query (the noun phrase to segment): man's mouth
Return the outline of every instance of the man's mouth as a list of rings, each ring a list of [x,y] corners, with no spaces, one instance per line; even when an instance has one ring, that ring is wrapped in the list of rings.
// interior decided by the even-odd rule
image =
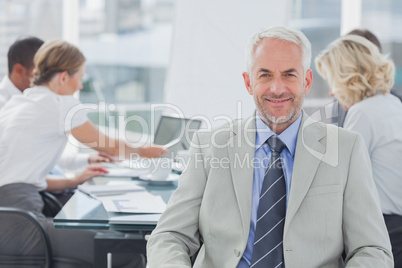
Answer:
[[[266,100],[272,103],[274,103],[281,104],[286,102],[290,100],[292,98],[280,99],[271,99],[267,98]]]

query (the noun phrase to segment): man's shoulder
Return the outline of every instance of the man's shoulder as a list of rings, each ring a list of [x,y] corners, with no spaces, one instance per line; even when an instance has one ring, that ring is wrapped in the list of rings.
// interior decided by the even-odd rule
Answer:
[[[8,100],[9,99],[7,99],[2,95],[0,93],[0,110],[4,107]]]
[[[332,124],[320,122],[310,118],[306,119],[308,120],[304,120],[304,124],[301,125],[301,131],[302,131],[304,135],[308,135],[312,133],[320,133],[328,138],[347,139],[357,139],[355,138],[359,135],[357,132],[345,129]]]
[[[6,81],[6,79],[5,77],[1,80],[0,85],[0,109],[5,106],[5,105],[9,100],[12,96],[12,95],[10,92],[10,90]]]
[[[217,126],[211,126],[211,124],[206,124],[210,126],[205,128],[204,128],[198,131],[199,134],[203,136],[208,135],[213,135],[219,133],[225,134],[227,135],[236,134],[240,131],[244,130],[246,128],[252,128],[252,126],[255,126],[255,117],[247,117],[249,118],[233,119],[227,120],[226,122],[221,124]]]
[[[7,88],[3,87],[0,85],[0,97],[2,97],[4,99],[8,99],[10,94],[8,93]]]
[[[224,148],[228,146],[233,146],[233,142],[238,139],[240,140],[245,139],[246,135],[253,136],[253,128],[255,125],[255,118],[246,118],[244,119],[236,119],[230,120],[218,126],[214,127],[206,127],[196,132],[196,136],[200,144],[213,144],[220,145],[215,147]],[[240,142],[236,142],[237,145]],[[255,131],[254,134],[255,137]]]

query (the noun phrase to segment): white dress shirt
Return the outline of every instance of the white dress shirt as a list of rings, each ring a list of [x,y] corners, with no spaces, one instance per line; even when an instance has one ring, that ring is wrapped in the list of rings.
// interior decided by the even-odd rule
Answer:
[[[46,87],[39,86],[25,90],[23,94],[15,96],[9,100],[0,112],[0,186],[18,182],[29,183],[39,188],[39,190],[46,189],[47,186],[45,177],[58,161],[64,149],[67,142],[67,132],[74,128],[79,126],[88,121],[85,109],[78,109],[79,111],[74,114],[68,113],[72,108],[82,104],[72,96],[65,96],[57,95]]]
[[[0,84],[0,109],[4,106],[9,99],[14,95],[19,95],[23,93],[16,87],[15,86],[9,78],[8,75],[5,75],[1,81]]]
[[[367,146],[372,164],[373,176],[378,192],[381,204],[383,214],[393,214],[402,215],[402,195],[401,193],[402,185],[402,103],[398,98],[391,94],[382,95],[382,93],[368,98],[352,106],[349,110],[346,117],[344,125],[344,129],[354,130],[362,135]]]

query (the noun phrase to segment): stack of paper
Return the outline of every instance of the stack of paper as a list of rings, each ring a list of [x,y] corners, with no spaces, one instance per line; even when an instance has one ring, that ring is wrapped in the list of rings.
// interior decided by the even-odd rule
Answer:
[[[117,184],[109,185],[107,184],[103,185],[99,185],[83,184],[78,186],[78,189],[83,192],[87,194],[92,196],[113,195],[123,194],[128,192],[143,191],[145,190],[145,188],[141,186],[139,186],[135,184]]]
[[[166,208],[166,204],[165,203],[160,196],[156,196],[146,191],[139,192],[134,192],[126,193],[121,195],[109,196],[103,196],[98,198],[102,203],[106,211],[110,212],[131,213],[163,213]]]

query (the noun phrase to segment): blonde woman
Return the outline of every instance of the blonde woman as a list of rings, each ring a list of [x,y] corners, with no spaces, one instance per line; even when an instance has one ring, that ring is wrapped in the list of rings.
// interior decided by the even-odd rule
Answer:
[[[375,34],[370,31],[366,29],[361,29],[357,28],[346,34],[349,35],[357,35],[365,38],[370,41],[375,45],[377,46],[380,52],[382,52],[382,48],[380,42]],[[345,118],[347,113],[337,101],[337,105],[334,105],[333,112],[338,116],[333,118],[333,123],[337,123],[338,127],[343,127]]]
[[[102,167],[96,166],[88,169],[84,175],[72,180],[56,180],[46,179],[46,176],[59,159],[67,142],[66,133],[70,132],[79,141],[100,152],[108,155],[124,157],[134,154],[144,157],[159,157],[167,152],[159,147],[148,147],[136,148],[122,141],[109,138],[101,132],[89,121],[84,110],[80,108],[80,102],[72,96],[78,90],[82,89],[82,80],[85,70],[85,58],[78,48],[64,41],[53,41],[44,43],[36,54],[34,60],[35,68],[34,87],[26,90],[22,95],[15,96],[9,100],[0,113],[0,206],[12,206],[32,211],[45,224],[50,237],[55,255],[61,257],[70,257],[83,260],[90,264],[93,260],[93,240],[94,232],[59,230],[54,229],[52,222],[47,220],[41,212],[43,207],[43,202],[39,194],[41,190],[55,191],[75,188],[89,178],[106,172]],[[8,223],[10,228],[1,228],[8,231],[0,236],[0,250],[16,251],[22,254],[38,254],[37,237],[31,234],[30,229],[20,224],[16,225],[11,222],[7,223],[7,219],[1,219],[2,227]],[[72,109],[77,109],[77,113],[71,113]],[[15,238],[21,237],[22,241]]]
[[[377,46],[363,37],[355,35],[346,35],[331,43],[316,59],[316,66],[319,73],[328,83],[330,87],[330,94],[336,98],[344,109],[348,111],[344,124],[344,128],[358,132],[363,136],[371,158],[373,175],[377,188],[385,221],[389,230],[402,225],[402,167],[401,163],[402,155],[402,105],[399,98],[389,93],[394,84],[395,67],[393,62],[385,55],[381,54]],[[401,249],[396,246],[402,242],[399,238],[391,236],[396,267],[401,264]]]

